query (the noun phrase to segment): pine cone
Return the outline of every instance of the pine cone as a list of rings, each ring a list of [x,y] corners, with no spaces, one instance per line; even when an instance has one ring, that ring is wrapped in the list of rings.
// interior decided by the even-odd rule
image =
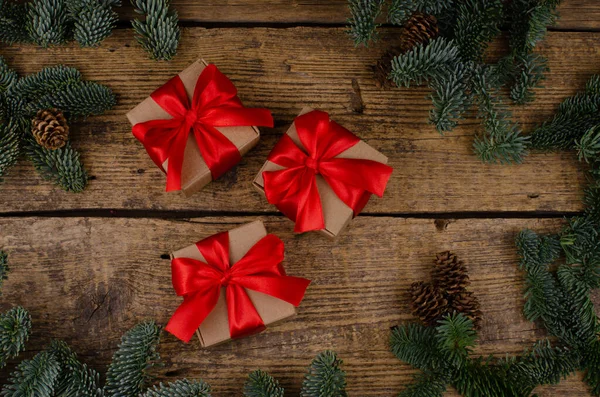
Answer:
[[[438,320],[449,311],[448,301],[440,290],[434,287],[431,283],[416,282],[411,285],[410,293],[412,298],[412,314],[419,317],[425,326],[435,325]]]
[[[431,40],[437,37],[439,33],[437,19],[433,16],[425,14],[416,11],[408,20],[403,27],[401,31],[401,39],[400,46],[391,48],[381,57],[373,68],[374,75],[377,87],[386,89],[396,86],[389,78],[392,67],[392,61],[395,57],[400,55],[409,51],[418,44],[426,44]]]
[[[436,254],[435,264],[432,273],[432,278],[436,287],[448,294],[453,295],[462,292],[470,283],[466,268],[463,261],[459,260],[455,254],[448,251],[447,251]]]
[[[68,139],[69,127],[62,111],[52,108],[54,109],[40,110],[37,112],[36,116],[32,121],[32,133],[38,144],[47,149],[55,150],[64,146]]]
[[[475,327],[478,328],[482,318],[482,313],[480,309],[480,305],[478,300],[472,292],[468,291],[463,291],[453,297],[451,302],[450,307],[457,312],[461,313],[472,320]]]

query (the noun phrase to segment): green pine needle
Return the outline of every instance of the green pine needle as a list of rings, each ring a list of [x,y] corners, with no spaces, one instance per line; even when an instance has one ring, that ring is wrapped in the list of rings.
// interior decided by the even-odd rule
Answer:
[[[436,329],[438,334],[436,336],[438,345],[443,353],[447,355],[449,361],[453,363],[454,367],[460,367],[468,357],[477,337],[472,321],[461,313],[456,313],[445,316],[440,322]]]
[[[21,152],[21,148],[20,144],[21,138],[19,132],[18,125],[10,121],[9,123],[0,125],[0,182],[2,181],[2,177],[7,173],[8,169],[14,165],[19,157]]]
[[[65,0],[32,0],[27,6],[27,14],[26,28],[31,39],[37,44],[43,47],[47,47],[54,45],[63,44],[67,39],[68,29],[67,25],[68,19],[68,13]]]
[[[14,43],[20,43],[30,41],[26,26],[27,8],[26,4],[20,3],[13,0],[2,0],[0,3],[0,41],[10,45]]]
[[[435,125],[438,132],[442,133],[453,130],[458,124],[458,120],[462,119],[464,113],[470,105],[470,99],[468,95],[468,80],[470,72],[468,66],[462,63],[458,63],[455,68],[442,78],[433,79],[430,85],[433,90],[432,99],[433,107],[430,113],[430,122]]]
[[[425,375],[416,376],[414,383],[410,385],[399,394],[398,397],[442,397],[447,388],[448,380],[442,377],[435,375]]]
[[[161,328],[152,321],[139,324],[127,332],[122,338],[118,349],[113,356],[112,362],[108,369],[104,391],[107,397],[136,396],[143,392],[150,379],[148,370],[153,367],[160,357],[156,350],[160,339]]]
[[[8,359],[14,358],[23,350],[31,332],[31,318],[28,312],[21,307],[16,307],[4,313],[0,314],[0,368],[5,366]],[[6,260],[6,255],[3,259]]]
[[[118,14],[112,8],[110,4],[106,5],[101,2],[88,2],[72,16],[74,21],[73,36],[76,41],[83,47],[92,47],[97,46],[110,35],[115,27],[118,20]]]
[[[9,91],[9,95],[27,100],[33,100],[53,93],[67,86],[76,84],[80,82],[82,78],[81,74],[77,69],[61,65],[57,65],[51,67],[43,68],[40,72],[23,77],[10,87]]]
[[[279,382],[267,373],[261,370],[257,370],[251,373],[250,373],[244,387],[244,397],[284,397],[284,389],[279,386]]]
[[[342,364],[342,360],[338,359],[336,354],[331,351],[326,351],[321,353],[314,359],[309,368],[302,385],[300,396],[303,397],[347,397],[345,390],[346,386],[346,373],[340,367]]]
[[[152,59],[159,60],[169,60],[176,55],[180,37],[180,30],[178,24],[178,16],[176,11],[170,9],[170,4],[169,0],[131,0],[136,12],[145,15],[145,21],[136,19],[131,21],[136,35],[136,39],[143,49],[149,53]]]
[[[393,354],[402,361],[406,362],[416,368],[426,371],[442,369],[447,367],[444,357],[438,346],[435,327],[425,327],[423,324],[411,323],[402,326],[393,328],[390,339],[390,347]]]
[[[173,382],[166,385],[160,384],[145,392],[139,397],[210,397],[210,386],[202,381],[189,381],[185,379]]]
[[[588,130],[579,140],[576,140],[575,145],[578,151],[578,156],[580,161],[584,160],[584,161],[588,163],[593,162],[599,159],[600,151],[600,125],[596,125]]]
[[[5,281],[8,277],[9,268],[8,261],[8,254],[0,249],[0,293],[1,295],[4,279]]]
[[[349,0],[349,5],[351,16],[348,20],[350,27],[348,33],[353,40],[356,46],[361,45],[368,46],[370,42],[375,41],[378,37],[377,32],[377,28],[379,25],[376,21],[380,14],[385,0]]]
[[[46,351],[42,351],[35,356],[30,360],[26,360],[20,363],[15,372],[12,373],[7,383],[3,387],[0,395],[6,397],[53,397],[54,393],[55,382],[59,374],[60,369],[60,365],[56,358],[50,353]]]

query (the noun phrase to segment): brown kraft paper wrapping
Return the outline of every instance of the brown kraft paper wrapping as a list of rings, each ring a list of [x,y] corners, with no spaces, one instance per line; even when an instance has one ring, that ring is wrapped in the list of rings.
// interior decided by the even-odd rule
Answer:
[[[190,132],[184,155],[181,184],[182,191],[186,197],[198,191],[212,181],[211,172],[203,159],[196,143],[194,136]],[[242,157],[257,144],[260,137],[258,128],[250,126],[240,127],[217,127],[217,130],[226,136],[238,149]],[[127,117],[132,125],[156,119],[168,119],[172,117],[149,96],[132,110],[127,113]],[[200,59],[178,74],[186,89],[188,96],[191,100],[197,80],[207,64],[204,60]],[[163,163],[163,169],[168,170],[168,160]]]
[[[207,347],[228,341],[230,337],[225,288],[222,288],[220,297],[215,308],[207,317],[198,329],[197,333],[202,347]],[[257,242],[268,234],[262,221],[255,221],[229,231],[230,242],[229,247],[230,263],[237,263]],[[266,326],[295,315],[296,311],[294,305],[274,297],[258,292],[245,289]],[[195,244],[171,253],[172,258],[184,257],[204,261],[206,260],[199,251]]]
[[[347,225],[353,217],[353,210],[344,203],[334,192],[321,175],[317,175],[316,180],[319,193],[322,205],[325,227],[320,232],[331,238],[336,237]],[[388,158],[380,152],[361,140],[354,146],[336,157],[340,158],[363,159],[376,161],[382,163],[387,164]],[[264,194],[264,186],[263,171],[276,171],[285,168],[267,160],[260,170],[253,183],[256,189]],[[296,130],[295,123],[292,124],[286,133],[292,140],[295,144],[305,151],[305,149],[300,141]],[[304,108],[299,115],[302,115],[313,110],[309,108]]]

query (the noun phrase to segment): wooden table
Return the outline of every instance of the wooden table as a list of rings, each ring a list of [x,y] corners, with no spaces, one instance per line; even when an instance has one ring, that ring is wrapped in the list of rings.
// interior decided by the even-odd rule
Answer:
[[[517,266],[514,238],[520,229],[557,230],[565,216],[581,211],[585,174],[574,153],[531,154],[521,166],[485,166],[472,154],[473,135],[480,126],[471,118],[453,132],[441,137],[426,121],[430,105],[425,88],[378,90],[369,70],[389,42],[397,41],[398,28],[383,28],[381,41],[370,49],[355,48],[345,33],[346,0],[309,1],[305,0],[173,0],[184,27],[178,56],[171,63],[148,61],[125,23],[98,49],[81,49],[74,45],[45,50],[31,46],[3,48],[0,52],[20,74],[36,72],[42,67],[62,63],[79,68],[87,78],[107,84],[118,94],[118,104],[112,111],[73,126],[72,139],[93,179],[83,194],[68,194],[38,178],[29,162],[21,161],[0,184],[0,247],[10,253],[11,272],[3,293],[1,309],[20,304],[31,310],[34,326],[26,358],[57,337],[72,344],[83,360],[103,372],[122,334],[139,321],[152,318],[164,324],[180,301],[172,291],[168,253],[211,234],[260,218],[286,242],[288,272],[314,280],[297,317],[261,334],[203,351],[197,341],[188,346],[165,334],[160,349],[167,366],[158,371],[159,379],[202,378],[212,384],[216,396],[239,395],[247,372],[260,367],[278,377],[291,396],[297,393],[306,367],[317,352],[334,348],[344,360],[351,396],[392,396],[410,382],[414,371],[388,352],[389,327],[415,319],[410,315],[406,293],[410,283],[426,278],[435,252],[454,249],[469,265],[473,288],[481,300],[484,317],[477,354],[517,354],[545,335],[542,328],[523,319],[523,278]],[[246,105],[270,107],[276,119],[276,129],[263,129],[262,141],[236,168],[192,198],[164,193],[164,177],[131,134],[125,113],[165,81],[200,56],[217,64],[235,82]],[[334,243],[316,234],[293,235],[292,225],[251,188],[251,181],[280,135],[303,106],[320,108],[388,156],[395,171],[384,199],[374,200]],[[514,110],[525,131],[552,115],[561,100],[581,89],[591,74],[600,72],[600,4],[595,0],[563,0],[560,22],[538,48],[549,59],[550,73],[534,104]],[[554,387],[539,388],[539,396],[588,396],[579,374]],[[133,13],[128,5],[120,11],[125,22]],[[501,41],[490,49],[493,55],[503,48]]]

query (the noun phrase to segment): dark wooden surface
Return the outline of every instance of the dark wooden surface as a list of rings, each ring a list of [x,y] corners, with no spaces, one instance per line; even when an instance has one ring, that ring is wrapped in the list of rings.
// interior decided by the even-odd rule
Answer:
[[[290,395],[296,395],[306,366],[318,351],[334,348],[346,364],[350,396],[393,396],[409,383],[414,372],[388,352],[389,327],[412,320],[405,291],[410,283],[426,277],[435,252],[452,249],[466,260],[485,315],[476,354],[517,354],[545,335],[542,329],[522,318],[522,274],[517,270],[514,237],[520,229],[558,230],[564,216],[580,211],[586,172],[573,153],[531,154],[521,166],[483,166],[470,150],[479,125],[470,119],[453,132],[441,137],[426,121],[430,105],[425,88],[377,90],[369,68],[389,44],[397,40],[397,28],[384,27],[381,41],[369,49],[355,48],[345,34],[346,0],[304,1],[264,0],[211,1],[173,0],[185,25],[178,57],[168,64],[148,61],[128,28],[119,28],[99,49],[81,49],[73,45],[47,50],[28,46],[1,48],[0,53],[22,75],[56,63],[78,67],[86,77],[107,84],[118,94],[119,104],[107,114],[74,124],[72,138],[93,178],[83,194],[67,194],[40,179],[25,160],[12,169],[0,186],[0,248],[9,251],[12,269],[1,299],[0,310],[23,304],[33,314],[34,330],[25,357],[39,350],[52,339],[61,338],[73,345],[84,361],[103,372],[123,332],[141,320],[154,319],[164,324],[179,301],[171,288],[169,261],[160,257],[208,235],[257,219],[263,219],[269,231],[278,234],[285,242],[287,272],[314,280],[296,318],[273,327],[265,333],[203,351],[196,342],[186,346],[166,334],[160,347],[166,366],[157,372],[159,379],[202,378],[212,384],[215,396],[239,396],[246,373],[259,367],[278,377]],[[164,192],[164,177],[131,134],[125,113],[199,55],[216,64],[235,82],[246,105],[272,108],[277,128],[262,130],[262,141],[236,168],[189,199]],[[252,179],[282,132],[303,106],[319,107],[388,156],[395,171],[384,198],[371,201],[364,212],[334,243],[316,234],[294,236],[291,224],[250,187]],[[600,32],[600,3],[594,0],[565,0],[560,9],[562,18],[538,50],[549,58],[550,72],[534,103],[514,111],[526,132],[551,115],[562,100],[580,90],[591,75],[599,72]],[[556,386],[540,388],[539,396],[586,396],[590,394],[578,374]],[[491,48],[491,56],[498,56],[504,47],[500,41]],[[124,21],[132,17],[130,6],[120,10]]]

